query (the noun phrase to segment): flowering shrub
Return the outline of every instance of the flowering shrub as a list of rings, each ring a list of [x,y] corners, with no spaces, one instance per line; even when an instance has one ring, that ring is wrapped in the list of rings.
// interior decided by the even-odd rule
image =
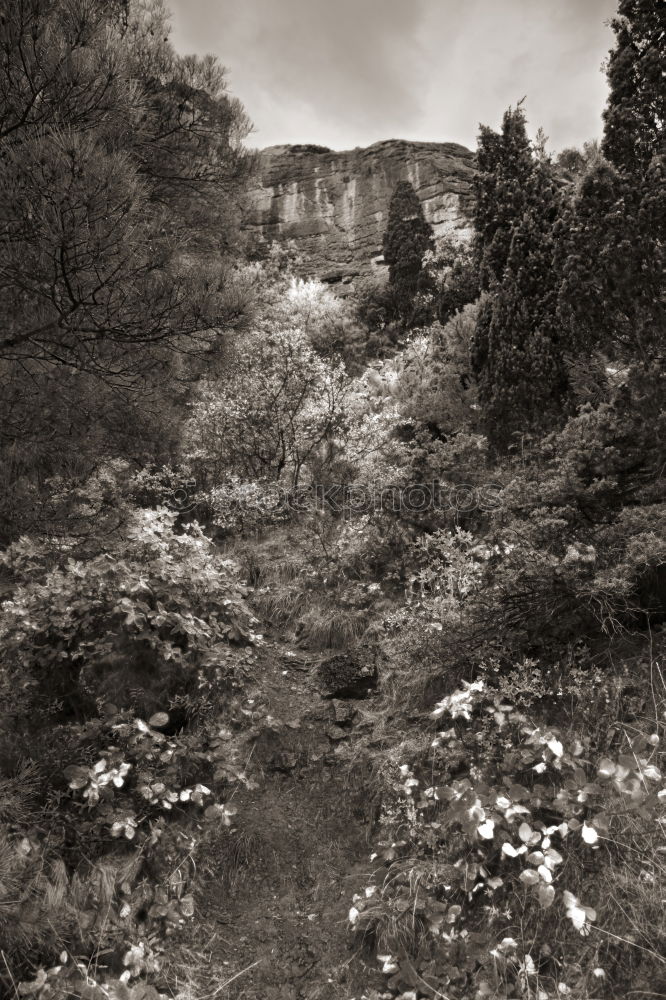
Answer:
[[[315,352],[306,334],[300,329],[277,329],[269,334],[253,334],[238,346],[225,378],[205,383],[199,388],[184,435],[184,454],[204,486],[221,484],[231,473],[246,481],[266,479],[297,487],[303,473],[336,434],[344,421],[344,401],[348,381],[344,365],[326,361]]]
[[[0,902],[11,921],[0,920],[0,937],[6,954],[18,965],[27,945],[31,954],[51,957],[63,949],[66,957],[53,967],[42,966],[34,980],[21,986],[26,994],[45,998],[68,997],[67,989],[81,977],[81,965],[68,959],[85,951],[98,957],[96,977],[82,978],[91,998],[107,996],[102,991],[112,986],[111,970],[116,969],[119,983],[127,984],[160,974],[168,939],[195,915],[194,888],[195,860],[201,841],[211,829],[231,827],[236,810],[227,800],[234,784],[253,786],[240,758],[242,737],[238,742],[229,728],[213,721],[168,736],[171,720],[166,712],[157,713],[146,722],[127,712],[115,712],[76,728],[79,744],[77,759],[62,770],[66,791],[54,786],[49,792],[43,817],[56,807],[59,825],[71,831],[66,845],[37,829],[13,825],[5,841],[0,827],[0,862],[8,873],[8,859],[21,881],[0,888]]]
[[[355,934],[374,946],[394,996],[413,989],[416,996],[518,996],[548,998],[569,993],[581,998],[604,977],[603,956],[612,964],[615,942],[645,950],[658,963],[660,947],[658,927],[638,935],[627,927],[630,900],[618,904],[586,870],[606,870],[616,855],[621,864],[638,867],[643,884],[664,883],[660,860],[666,824],[666,786],[661,745],[663,721],[652,722],[656,731],[645,733],[628,726],[616,726],[617,747],[603,755],[596,754],[590,738],[535,724],[483,678],[466,684],[440,701],[431,716],[448,726],[435,735],[423,756],[401,766],[394,782],[395,795],[384,813],[385,834],[374,857],[383,863],[374,882],[355,898],[349,918]],[[569,961],[576,949],[571,932],[591,941],[585,952],[588,964],[577,967]]]
[[[89,813],[94,810],[92,820],[82,819],[83,825],[92,822],[98,833],[107,832],[112,837],[142,842],[157,839],[162,826],[164,814],[190,804],[205,809],[205,817],[229,824],[228,817],[234,813],[229,807],[215,804],[212,790],[200,781],[186,780],[195,760],[201,770],[215,763],[217,756],[215,748],[206,749],[207,736],[201,732],[186,733],[170,738],[156,728],[168,726],[168,713],[157,713],[147,722],[118,713],[103,728],[113,740],[103,756],[90,766],[70,765],[63,771],[70,790],[82,793],[73,798]]]
[[[6,657],[2,678],[10,700],[15,701],[15,678],[21,677],[21,702],[24,712],[37,705],[48,712],[63,711],[72,715],[94,712],[95,699],[138,698],[143,709],[163,708],[170,697],[196,683],[197,673],[218,660],[220,648],[228,643],[251,643],[255,640],[254,619],[246,606],[234,564],[221,558],[196,523],[176,535],[173,529],[176,514],[163,510],[139,510],[132,513],[125,527],[107,539],[101,553],[78,552],[71,539],[54,546],[22,539],[0,556],[0,562],[15,582],[10,599],[1,604],[0,637]]]
[[[260,642],[235,563],[222,557],[196,523],[180,527],[176,511],[128,508],[121,500],[115,508],[118,519],[103,520],[98,535],[39,542],[23,537],[0,556],[10,591],[0,610],[0,637],[5,655],[0,681],[14,747],[5,746],[4,769],[22,752],[32,759],[41,779],[12,794],[19,806],[5,816],[0,793],[0,866],[9,879],[0,889],[0,946],[19,978],[25,978],[27,956],[37,973],[20,987],[23,994],[56,1000],[77,991],[86,996],[132,995],[133,981],[159,975],[167,939],[195,914],[192,877],[200,829],[230,826],[235,812],[226,795],[233,784],[249,783],[232,733],[222,722],[222,706],[231,721],[254,660],[253,648]],[[71,957],[85,954],[99,969],[93,978]],[[64,948],[65,960],[51,964]],[[29,807],[21,805],[29,791]]]
[[[231,535],[238,532],[265,528],[287,522],[298,508],[298,501],[282,490],[274,483],[261,480],[244,482],[233,476],[228,482],[214,485],[207,491],[201,499],[210,512],[210,520],[213,527],[225,535]]]

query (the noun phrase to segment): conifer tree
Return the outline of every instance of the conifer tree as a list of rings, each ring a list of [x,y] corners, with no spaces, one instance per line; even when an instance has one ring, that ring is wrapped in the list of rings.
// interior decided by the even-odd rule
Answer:
[[[558,286],[558,276],[554,266],[556,246],[554,228],[560,209],[559,189],[550,163],[543,159],[536,162],[523,190],[525,205],[522,217],[514,226],[508,255],[501,280],[494,283],[484,305],[479,323],[485,337],[483,364],[478,370],[479,394],[487,434],[496,447],[504,449],[510,444],[513,433],[520,430],[540,432],[550,429],[560,413],[567,384],[562,355],[563,346],[555,318]]]
[[[478,382],[483,424],[492,443],[501,450],[508,446],[514,431],[546,429],[560,410],[566,386],[562,357],[563,347],[555,321],[557,293],[555,226],[560,213],[559,188],[541,142],[534,153],[527,135],[524,112],[520,106],[505,113],[500,134],[483,125],[479,138],[476,181],[476,229],[474,246],[481,290],[486,293],[478,315],[472,346],[472,363]]]
[[[421,280],[423,272],[423,256],[434,247],[433,233],[430,224],[425,220],[421,204],[411,183],[407,181],[400,181],[395,187],[390,203],[387,227],[383,240],[383,258],[389,266],[389,285],[395,299],[398,314],[404,323],[410,323],[414,313],[414,304],[417,293],[421,290]]]
[[[616,35],[616,46],[610,55],[608,66],[609,101],[604,113],[605,131],[602,150],[607,159],[619,169],[633,175],[644,176],[647,172],[653,155],[658,152],[664,153],[664,126],[666,119],[666,4],[663,0],[620,0],[617,17],[611,22]]]
[[[618,41],[608,63],[609,94],[602,151],[606,159],[598,157],[589,164],[569,211],[560,250],[563,278],[559,298],[559,316],[571,353],[578,356],[599,349],[609,356],[647,363],[663,352],[666,323],[664,308],[664,244],[666,240],[666,207],[664,141],[666,50],[663,37],[666,27],[666,3],[652,0],[620,0],[619,15],[612,23]]]
[[[475,212],[475,233],[474,248],[481,290],[488,290],[494,281],[500,281],[508,259],[514,228],[522,218],[526,203],[526,185],[533,172],[533,162],[523,109],[519,106],[515,109],[509,108],[504,115],[501,132],[497,133],[487,126],[481,126],[477,151],[477,166],[474,182]]]
[[[599,350],[611,357],[648,361],[662,351],[665,325],[663,291],[666,191],[664,164],[661,158],[655,157],[644,178],[638,180],[624,174],[603,159],[592,165],[584,176],[563,225],[559,250],[561,279],[558,306],[558,316],[569,354],[577,356]]]
[[[180,57],[168,43],[168,17],[161,0],[77,0],[65,3],[49,0],[5,0],[0,9],[0,439],[0,468],[6,477],[3,498],[17,495],[19,479],[28,493],[56,475],[83,476],[104,457],[145,457],[149,438],[161,457],[176,399],[182,401],[185,381],[212,364],[221,352],[225,327],[239,322],[244,306],[229,277],[238,241],[239,205],[252,160],[240,141],[250,128],[241,106],[227,93],[224,72],[213,57]]]
[[[515,109],[509,108],[504,114],[501,132],[497,133],[489,127],[482,125],[479,133],[474,181],[475,209],[474,217],[475,233],[473,245],[474,257],[481,292],[491,292],[502,279],[508,258],[514,230],[521,219],[524,211],[526,183],[532,172],[533,165],[524,113],[520,105]],[[483,381],[491,377],[487,370],[489,349],[490,324],[492,319],[493,299],[492,294],[483,301],[479,311],[475,332],[471,347],[471,362],[478,379]]]

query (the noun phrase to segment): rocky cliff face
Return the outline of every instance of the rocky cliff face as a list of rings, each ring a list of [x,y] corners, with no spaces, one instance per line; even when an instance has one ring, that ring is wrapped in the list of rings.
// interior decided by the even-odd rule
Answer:
[[[381,243],[387,220],[390,197],[398,180],[410,180],[420,198],[426,219],[432,224],[436,237],[452,230],[466,230],[469,226],[473,154],[463,146],[452,143],[432,143],[391,140],[377,143],[365,149],[337,152],[319,146],[278,146],[267,148],[260,153],[257,175],[250,194],[245,226],[251,244],[292,241],[303,262],[303,271],[332,283],[351,283],[354,278],[382,270]]]

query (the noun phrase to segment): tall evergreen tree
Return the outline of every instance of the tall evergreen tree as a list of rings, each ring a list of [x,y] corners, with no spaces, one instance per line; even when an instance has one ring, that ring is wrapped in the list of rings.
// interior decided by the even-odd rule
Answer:
[[[423,256],[434,248],[433,229],[424,217],[421,204],[411,183],[407,181],[399,181],[395,188],[390,202],[387,228],[383,238],[383,258],[389,266],[389,285],[395,299],[397,310],[403,322],[409,324],[414,314],[414,305],[417,292],[421,290],[421,282],[423,271]]]
[[[655,157],[644,178],[638,179],[627,176],[603,159],[592,165],[582,179],[576,197],[569,207],[562,229],[559,247],[561,282],[558,306],[558,317],[569,353],[578,356],[598,349],[609,356],[646,361],[663,350],[665,321],[663,292],[664,244],[666,237],[666,189],[663,159]]]
[[[533,162],[523,109],[519,106],[515,109],[509,108],[504,115],[501,132],[497,133],[487,126],[481,126],[478,140],[476,170],[474,179],[475,223],[474,248],[481,290],[488,290],[494,282],[501,280],[508,259],[514,228],[522,218],[526,203],[526,184],[533,171]]]
[[[578,355],[599,349],[609,356],[646,363],[663,354],[666,324],[664,301],[664,246],[666,242],[666,202],[664,128],[666,113],[666,92],[663,81],[666,70],[666,3],[662,0],[621,0],[618,15],[612,23],[618,41],[608,63],[609,94],[602,151],[606,159],[594,158],[580,182],[563,231],[560,252],[563,278],[559,299],[559,318],[573,354]]]
[[[484,335],[483,363],[477,370],[484,425],[489,438],[500,449],[506,449],[515,431],[544,431],[551,428],[561,410],[567,384],[562,355],[563,347],[555,319],[558,284],[558,276],[554,266],[556,246],[554,229],[560,212],[559,188],[549,161],[537,161],[523,188],[524,206],[522,217],[514,226],[508,255],[501,281],[495,281],[484,304],[476,332]]]
[[[616,35],[616,47],[611,53],[608,65],[609,99],[604,115],[605,132],[602,149],[606,158],[619,169],[633,175],[645,175],[654,153],[664,153],[664,127],[666,120],[666,6],[665,0],[620,0],[617,17],[611,22]]]
[[[514,431],[545,429],[560,409],[566,385],[562,360],[562,345],[554,322],[558,280],[555,273],[555,227],[560,211],[560,194],[552,168],[541,146],[535,154],[527,136],[525,114],[520,106],[505,113],[500,134],[483,125],[479,137],[475,183],[476,203],[474,248],[481,290],[486,293],[480,309],[472,345],[472,365],[478,381],[483,423],[489,437],[499,449],[507,447]]]

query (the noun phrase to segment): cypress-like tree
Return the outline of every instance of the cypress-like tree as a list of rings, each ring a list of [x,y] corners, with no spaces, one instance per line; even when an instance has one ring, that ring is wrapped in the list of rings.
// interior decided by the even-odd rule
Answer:
[[[609,98],[604,114],[605,130],[602,150],[607,159],[620,170],[636,176],[646,176],[653,155],[658,152],[664,153],[664,125],[666,118],[666,3],[662,0],[620,0],[617,17],[613,19],[612,26],[616,35],[616,46],[610,55],[608,66]]]
[[[502,450],[510,444],[513,433],[520,430],[545,431],[552,427],[560,412],[567,384],[562,355],[562,344],[556,321],[558,278],[554,265],[556,253],[555,227],[560,211],[559,189],[550,162],[542,160],[535,162],[523,189],[524,207],[522,217],[514,225],[507,259],[501,281],[494,281],[481,313],[479,327],[484,336],[483,364],[477,369],[480,400],[486,432],[495,446]]]
[[[497,133],[487,126],[481,126],[478,142],[474,182],[475,222],[474,249],[481,290],[488,290],[494,282],[501,280],[508,259],[514,228],[522,218],[526,205],[526,185],[533,172],[533,162],[523,109],[519,106],[515,109],[509,108],[504,115],[501,132]]]
[[[409,324],[414,314],[414,304],[417,293],[421,290],[420,281],[422,277],[424,254],[434,248],[432,226],[425,220],[421,204],[411,183],[407,181],[399,181],[395,188],[390,201],[387,228],[383,238],[383,254],[385,262],[389,265],[389,285],[394,297],[397,312],[404,323]]]
[[[524,213],[526,183],[534,168],[524,114],[520,106],[504,113],[501,132],[497,133],[488,126],[481,125],[478,141],[474,182],[475,232],[473,246],[474,260],[481,292],[492,292],[502,279],[509,255],[513,234]],[[490,377],[486,369],[488,362],[490,326],[492,316],[493,300],[492,293],[480,307],[471,350],[471,360],[473,369],[480,380]]]
[[[664,305],[664,246],[666,242],[666,185],[663,129],[666,112],[666,90],[662,81],[666,70],[666,3],[662,0],[621,0],[618,15],[612,23],[618,41],[608,63],[609,93],[602,150],[606,159],[593,159],[581,180],[569,211],[560,250],[563,280],[559,298],[559,318],[573,354],[580,355],[598,349],[610,356],[649,363],[655,355],[663,355],[666,324]]]
[[[612,357],[648,361],[663,350],[665,322],[663,293],[664,245],[666,238],[666,184],[663,158],[655,157],[643,179],[628,176],[603,159],[592,165],[582,179],[576,196],[568,211],[562,230],[559,252],[562,262],[558,267],[561,274],[558,308],[558,317],[569,352],[576,356],[599,350]]]
[[[560,408],[566,385],[562,360],[562,347],[555,321],[558,282],[555,271],[555,227],[560,211],[560,194],[552,168],[541,147],[536,157],[527,135],[524,111],[520,106],[505,113],[500,134],[483,125],[479,137],[475,183],[476,204],[474,248],[481,290],[487,293],[480,308],[471,350],[472,365],[477,377],[483,420],[488,436],[500,450],[509,444],[513,433],[519,429],[532,430],[547,428]]]

